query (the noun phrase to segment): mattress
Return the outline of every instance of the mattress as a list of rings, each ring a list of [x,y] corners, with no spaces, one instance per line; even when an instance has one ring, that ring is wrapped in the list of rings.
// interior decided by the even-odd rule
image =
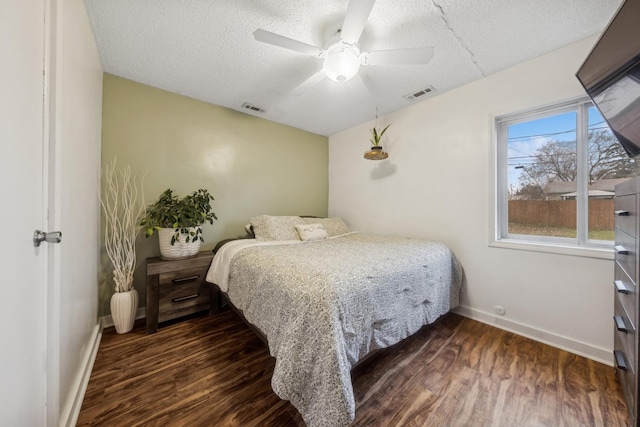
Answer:
[[[399,237],[384,237],[355,233],[349,233],[319,241],[260,242],[250,239],[226,244],[216,253],[206,280],[218,285],[249,322],[263,332],[267,339],[270,353],[276,359],[271,388],[283,399],[289,400],[299,411],[308,426],[346,426],[355,418],[355,404],[350,374],[351,368],[362,358],[374,350],[390,346],[415,333],[423,326],[433,322],[458,304],[462,275],[461,267],[450,249],[442,243]]]

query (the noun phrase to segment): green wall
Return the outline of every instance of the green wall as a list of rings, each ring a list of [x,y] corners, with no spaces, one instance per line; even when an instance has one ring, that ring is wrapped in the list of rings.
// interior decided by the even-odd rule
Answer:
[[[140,176],[146,173],[144,180],[145,204],[150,204],[168,187],[180,196],[201,188],[207,188],[215,198],[212,206],[219,220],[203,227],[205,241],[200,250],[211,250],[216,242],[224,238],[244,235],[244,226],[251,217],[262,214],[326,216],[328,200],[328,138],[236,111],[206,103],[111,75],[104,74],[102,141],[102,168],[115,157],[121,166],[128,164]],[[141,232],[137,246],[137,266],[134,285],[139,293],[141,307],[145,305],[145,258],[159,255],[157,234],[146,240]],[[113,290],[110,261],[102,247],[100,283],[100,316],[110,314],[109,303]]]

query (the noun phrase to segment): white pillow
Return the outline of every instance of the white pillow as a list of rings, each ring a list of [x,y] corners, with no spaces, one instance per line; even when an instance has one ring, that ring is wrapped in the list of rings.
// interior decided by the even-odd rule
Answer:
[[[298,216],[279,216],[261,215],[250,219],[250,224],[252,225],[254,234],[257,240],[268,241],[298,240],[298,236],[294,227],[302,222],[302,218]]]
[[[322,224],[315,223],[313,224],[303,224],[295,225],[295,229],[297,230],[299,236],[302,241],[315,241],[327,239],[328,235],[327,231]]]
[[[324,226],[329,236],[331,237],[351,232],[349,228],[340,217],[330,217],[328,218],[303,218],[303,222],[307,224],[313,224],[318,223]]]

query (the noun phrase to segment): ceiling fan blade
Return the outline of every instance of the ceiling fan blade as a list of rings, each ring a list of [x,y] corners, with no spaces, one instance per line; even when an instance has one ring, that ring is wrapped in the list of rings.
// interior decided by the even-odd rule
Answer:
[[[347,82],[349,89],[356,98],[357,100],[362,101],[367,101],[371,99],[371,93],[368,87],[365,82],[360,75],[356,75],[356,76]]]
[[[433,47],[424,47],[422,48],[412,48],[388,50],[374,51],[362,54],[362,65],[403,65],[426,64],[431,60],[434,55],[434,51]]]
[[[304,81],[302,83],[292,90],[291,94],[294,96],[301,96],[302,94],[321,82],[326,76],[324,72],[321,70],[314,74]]]
[[[340,40],[346,44],[353,45],[357,43],[365,26],[374,4],[376,0],[350,0],[341,31]]]
[[[302,53],[308,55],[320,58],[320,57],[324,56],[324,50],[312,45],[280,35],[262,29],[258,29],[253,33],[255,40]]]

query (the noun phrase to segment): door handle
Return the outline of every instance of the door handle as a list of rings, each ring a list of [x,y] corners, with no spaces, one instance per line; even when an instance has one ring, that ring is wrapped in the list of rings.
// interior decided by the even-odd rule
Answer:
[[[33,242],[35,247],[39,247],[41,243],[45,241],[49,243],[60,243],[62,239],[62,232],[58,231],[52,232],[44,232],[39,230],[35,230],[33,237]]]

